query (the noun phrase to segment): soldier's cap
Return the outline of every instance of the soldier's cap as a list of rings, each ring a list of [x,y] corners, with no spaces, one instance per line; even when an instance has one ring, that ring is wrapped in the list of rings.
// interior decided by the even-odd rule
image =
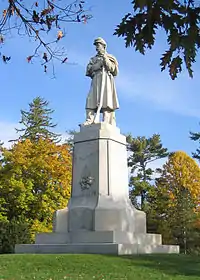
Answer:
[[[101,43],[105,48],[107,45],[104,39],[100,37],[99,37],[95,39],[93,44],[96,45],[97,43]]]

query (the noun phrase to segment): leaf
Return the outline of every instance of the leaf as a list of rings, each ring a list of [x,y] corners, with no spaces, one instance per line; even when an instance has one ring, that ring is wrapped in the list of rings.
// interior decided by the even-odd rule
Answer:
[[[57,36],[57,40],[60,40],[63,36],[63,32],[60,30],[59,29]]]
[[[181,57],[178,55],[177,57],[173,58],[173,59],[169,66],[169,72],[172,79],[173,80],[178,76],[176,75],[182,71],[182,62],[183,62]]]
[[[52,10],[51,8],[47,8],[47,9],[42,10],[41,15],[42,17],[50,13]]]
[[[79,15],[77,15],[77,21],[80,22],[81,22]]]
[[[33,12],[32,18],[34,22],[39,23],[40,20],[39,15],[34,9]]]
[[[44,58],[45,62],[49,62],[48,61],[47,53],[44,53],[43,56],[43,60]]]
[[[0,43],[4,43],[4,38],[1,34],[0,37]]]
[[[11,57],[8,57],[4,55],[2,55],[3,62],[6,63],[9,61],[10,61]]]
[[[87,22],[87,18],[88,17],[84,16],[84,24],[88,23]]]
[[[7,13],[7,10],[5,8],[3,11],[3,17],[6,17]]]
[[[170,64],[172,56],[172,52],[173,51],[169,50],[167,51],[162,55],[161,60],[160,67],[161,65],[161,71],[165,70],[166,66]]]
[[[134,4],[134,10],[136,11],[138,8],[141,12],[143,10],[146,5],[147,7],[148,0],[136,0],[132,1],[132,4]]]
[[[30,63],[33,57],[34,56],[28,56],[27,58],[27,62]]]

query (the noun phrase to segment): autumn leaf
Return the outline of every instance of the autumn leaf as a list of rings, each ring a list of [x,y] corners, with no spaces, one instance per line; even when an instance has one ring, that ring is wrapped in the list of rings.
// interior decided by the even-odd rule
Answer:
[[[80,22],[81,22],[79,15],[77,15],[77,21]]]
[[[34,57],[32,56],[28,56],[27,58],[27,62],[30,63],[32,58]]]
[[[87,22],[87,17],[85,16],[84,15],[83,20],[84,24],[88,23]]]
[[[3,17],[6,17],[7,13],[7,10],[4,10],[3,13]]]
[[[46,8],[48,9],[44,9],[41,13],[41,16],[44,16],[50,13],[52,9],[50,8]]]
[[[11,57],[8,57],[4,55],[2,57],[4,63],[8,63],[6,62],[10,61]]]
[[[0,37],[0,43],[4,43],[4,38],[1,34]]]
[[[38,13],[34,10],[33,9],[33,14],[32,18],[34,22],[39,23],[40,19]]]
[[[45,62],[49,62],[48,61],[47,53],[44,53],[43,56],[43,60],[44,58]]]
[[[63,36],[63,32],[62,31],[58,31],[57,38],[57,40],[60,40]]]

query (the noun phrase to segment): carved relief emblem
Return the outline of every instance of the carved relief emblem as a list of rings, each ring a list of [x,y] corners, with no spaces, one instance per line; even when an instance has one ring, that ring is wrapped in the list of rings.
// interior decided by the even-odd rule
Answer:
[[[86,176],[88,177],[82,177],[80,181],[80,185],[82,190],[86,190],[90,188],[92,185],[94,181],[94,178],[90,176]]]

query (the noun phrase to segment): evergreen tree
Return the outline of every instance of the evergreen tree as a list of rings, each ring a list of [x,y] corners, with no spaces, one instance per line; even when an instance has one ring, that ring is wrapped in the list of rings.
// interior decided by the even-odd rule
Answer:
[[[144,205],[146,197],[148,191],[151,187],[152,176],[155,171],[151,168],[147,167],[149,163],[165,157],[168,155],[167,149],[163,147],[160,138],[160,134],[154,134],[151,138],[142,137],[132,138],[130,134],[127,138],[128,146],[128,150],[131,154],[128,159],[128,166],[131,167],[131,172],[132,176],[130,178],[130,184],[131,190],[130,192],[131,200],[134,201],[136,196],[141,196],[141,209],[144,209]]]
[[[194,141],[198,141],[200,145],[200,132],[195,133],[191,132],[190,133],[190,138]],[[200,148],[198,148],[194,154],[193,152],[193,157],[199,160],[200,162]]]
[[[22,140],[29,139],[34,142],[39,140],[40,138],[45,139],[50,139],[54,142],[59,142],[60,140],[60,135],[55,133],[51,131],[51,129],[56,127],[56,124],[53,124],[51,114],[55,111],[49,108],[48,109],[49,102],[40,97],[36,97],[29,105],[29,111],[21,110],[21,118],[20,123],[25,127],[21,129],[16,129],[17,133],[21,133],[20,138]]]

